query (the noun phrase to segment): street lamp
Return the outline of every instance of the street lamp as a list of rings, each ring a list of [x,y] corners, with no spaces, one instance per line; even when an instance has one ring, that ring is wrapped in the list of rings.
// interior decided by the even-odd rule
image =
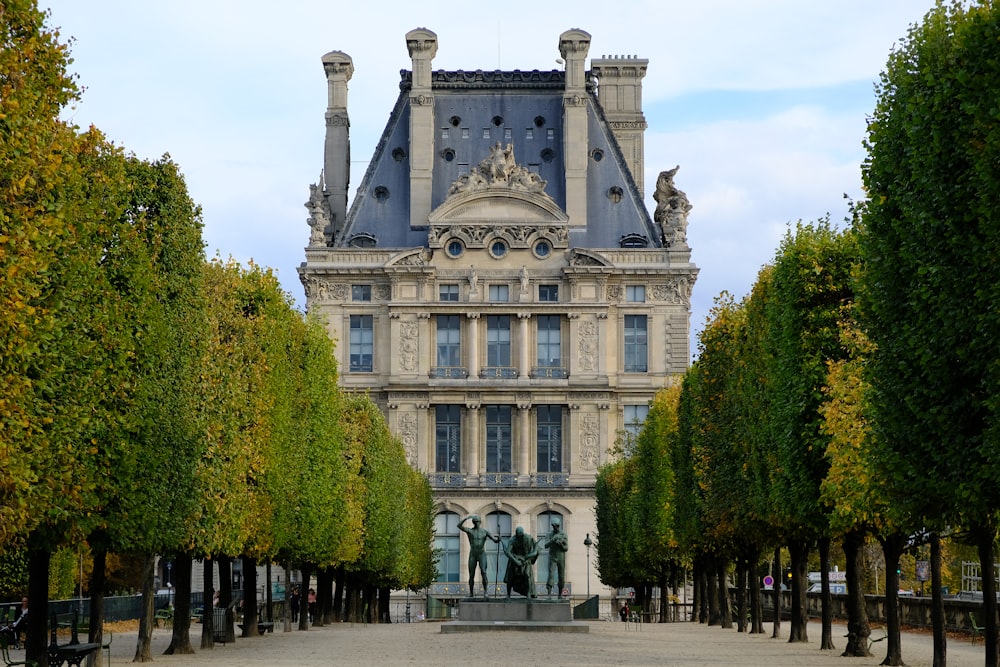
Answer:
[[[586,548],[587,556],[587,598],[590,599],[590,577],[589,573],[590,559],[590,549],[593,543],[589,536],[588,532],[583,543]]]

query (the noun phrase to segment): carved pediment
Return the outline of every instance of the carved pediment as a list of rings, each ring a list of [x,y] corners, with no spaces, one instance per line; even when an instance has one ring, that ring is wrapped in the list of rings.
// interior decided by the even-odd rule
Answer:
[[[502,237],[513,247],[528,247],[539,238],[546,238],[555,249],[568,247],[568,216],[544,190],[545,181],[532,172],[514,162],[513,149],[509,144],[505,149],[498,143],[491,148],[491,155],[452,184],[448,198],[429,215],[428,241],[431,248],[440,248],[449,238],[460,238],[467,247],[482,247],[492,239]]]

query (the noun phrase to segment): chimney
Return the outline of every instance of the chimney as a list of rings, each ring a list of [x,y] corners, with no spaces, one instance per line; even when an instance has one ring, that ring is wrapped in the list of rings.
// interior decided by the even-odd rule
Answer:
[[[425,28],[418,28],[406,33],[406,43],[412,62],[412,84],[410,94],[409,161],[410,169],[410,227],[425,227],[428,223],[428,217],[431,210],[431,203],[434,145],[434,101],[432,90],[431,64],[437,50],[437,34]]]
[[[644,135],[647,125],[642,110],[642,80],[646,74],[648,59],[639,59],[635,56],[607,56],[591,61],[591,73],[598,83],[597,96],[641,195],[644,189]]]
[[[326,194],[331,213],[331,224],[335,238],[343,228],[346,220],[348,191],[350,175],[350,161],[349,118],[347,110],[348,96],[348,82],[352,77],[354,69],[351,57],[341,51],[333,51],[321,57],[328,84],[328,106],[325,114],[326,132],[324,159],[324,169]]]
[[[561,34],[559,40],[559,52],[565,62],[566,80],[563,101],[563,146],[565,165],[566,191],[566,209],[570,226],[585,225],[587,221],[587,187],[588,139],[587,102],[585,63],[592,35],[582,30],[572,29]]]

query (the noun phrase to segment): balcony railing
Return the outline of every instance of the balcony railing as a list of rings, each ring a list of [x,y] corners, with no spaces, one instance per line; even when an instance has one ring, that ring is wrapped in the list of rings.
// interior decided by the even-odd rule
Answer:
[[[547,366],[545,367],[533,367],[530,373],[530,377],[535,378],[541,378],[564,379],[568,378],[568,369],[564,367],[553,367]]]
[[[532,476],[532,486],[539,487],[565,487],[569,485],[569,475],[566,473],[543,473],[539,472]]]
[[[489,472],[482,475],[481,480],[482,486],[496,488],[513,487],[517,486],[518,475],[514,473]]]
[[[468,370],[464,367],[459,367],[439,366],[431,368],[429,375],[432,378],[457,379],[465,379],[468,375]]]
[[[518,376],[518,369],[513,367],[487,366],[482,368],[479,375],[480,378],[516,379]]]
[[[432,473],[429,480],[432,487],[441,488],[458,488],[466,486],[466,477],[464,473]]]

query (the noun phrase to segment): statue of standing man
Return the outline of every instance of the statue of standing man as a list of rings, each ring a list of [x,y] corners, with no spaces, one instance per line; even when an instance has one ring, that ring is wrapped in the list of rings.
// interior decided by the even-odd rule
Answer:
[[[484,591],[484,597],[488,596],[488,585],[487,562],[485,547],[486,540],[490,539],[495,543],[499,543],[499,538],[491,534],[485,529],[480,526],[481,520],[477,514],[462,518],[457,527],[467,534],[469,540],[470,550],[468,561],[469,585],[469,597],[475,597],[474,589],[475,571],[478,564]],[[471,529],[462,524],[471,519],[473,525]]]
[[[561,598],[565,584],[565,561],[568,544],[567,535],[561,531],[561,521],[554,517],[551,521],[551,531],[547,537],[544,545],[549,551],[548,576],[546,584],[548,597],[551,597],[553,584],[557,582],[557,596]]]

